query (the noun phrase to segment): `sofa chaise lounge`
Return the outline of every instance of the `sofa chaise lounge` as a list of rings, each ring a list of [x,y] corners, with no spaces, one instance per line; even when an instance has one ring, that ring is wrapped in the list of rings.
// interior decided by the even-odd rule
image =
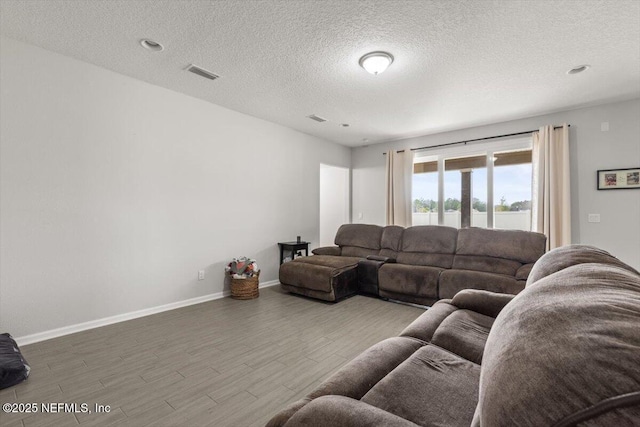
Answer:
[[[451,299],[440,300],[412,323],[397,337],[389,338],[371,347],[339,370],[304,398],[289,405],[271,419],[268,427],[325,426],[470,426],[474,427],[551,426],[637,426],[640,418],[640,273],[607,253],[594,247],[576,245],[553,250],[541,257],[530,272],[525,289],[516,296],[479,290],[462,290]]]
[[[498,230],[475,228],[459,229],[443,226],[418,226],[410,227],[345,224],[339,228],[335,238],[336,246],[313,249],[313,256],[298,258],[280,266],[279,278],[282,288],[286,291],[329,301],[334,301],[360,291],[386,298],[426,305],[430,305],[441,298],[451,298],[461,289],[478,289],[511,294],[516,294],[522,290],[533,264],[545,251],[546,238],[543,234],[516,230]]]

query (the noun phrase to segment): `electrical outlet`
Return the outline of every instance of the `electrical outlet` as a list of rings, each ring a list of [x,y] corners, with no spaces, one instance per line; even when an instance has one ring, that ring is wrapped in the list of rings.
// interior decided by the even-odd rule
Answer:
[[[199,270],[198,273],[198,280],[204,280],[205,276],[205,271],[203,270]]]
[[[358,219],[363,219],[363,214],[361,211],[358,215]]]
[[[601,122],[601,131],[605,132],[608,131],[609,131],[609,122]]]
[[[600,223],[600,214],[588,214],[588,222],[591,223]]]

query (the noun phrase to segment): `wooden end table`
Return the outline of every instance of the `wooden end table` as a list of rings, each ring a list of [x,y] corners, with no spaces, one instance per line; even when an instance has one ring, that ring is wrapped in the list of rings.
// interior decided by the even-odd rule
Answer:
[[[280,251],[280,264],[283,264],[284,260],[284,255],[285,251],[289,251],[291,255],[291,259],[293,260],[297,252],[303,249],[305,250],[305,256],[308,256],[308,250],[310,242],[302,241],[299,242],[295,241],[290,242],[278,242],[279,247]]]

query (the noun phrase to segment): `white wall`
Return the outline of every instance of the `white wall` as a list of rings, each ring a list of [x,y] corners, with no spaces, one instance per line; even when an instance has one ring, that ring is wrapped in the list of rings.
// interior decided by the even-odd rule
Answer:
[[[223,291],[223,267],[233,256],[254,256],[262,269],[261,282],[278,279],[278,241],[294,240],[298,234],[317,247],[319,238],[319,163],[350,167],[350,149],[236,112],[35,47],[2,38],[0,48],[0,329],[19,337]],[[206,270],[205,281],[197,281],[197,270]]]
[[[624,190],[596,191],[596,170],[605,169],[640,167],[640,99],[614,103],[479,127],[352,149],[352,222],[381,224],[385,223],[384,184],[385,165],[383,153],[390,149],[413,148],[536,129],[547,124],[559,124],[566,122],[570,124],[570,139],[572,194],[572,242],[599,246],[636,268],[640,270],[640,190]],[[589,223],[586,216],[590,213],[600,213],[601,223]],[[609,122],[610,131],[601,131],[601,122]]]
[[[319,231],[320,235],[319,242],[320,246],[333,246],[337,230],[342,225],[349,222],[350,190],[349,176],[350,172],[349,168],[320,164],[320,218]]]

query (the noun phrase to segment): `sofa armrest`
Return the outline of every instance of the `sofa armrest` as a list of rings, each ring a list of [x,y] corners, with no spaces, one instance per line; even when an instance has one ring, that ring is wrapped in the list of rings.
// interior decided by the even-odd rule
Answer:
[[[414,423],[384,410],[361,401],[344,396],[330,395],[314,399],[293,415],[286,424],[286,427],[304,426],[309,427],[317,426],[322,427],[328,426],[355,427],[376,427],[380,426],[391,427],[418,427]]]
[[[489,291],[473,289],[467,289],[459,292],[455,295],[451,301],[451,304],[461,309],[466,309],[495,318],[500,312],[516,295],[489,292]]]
[[[418,317],[400,333],[400,337],[410,337],[427,343],[431,341],[435,332],[443,321],[459,308],[452,305],[450,300],[439,300],[432,306]]]
[[[366,258],[367,260],[378,261],[386,263],[395,263],[397,259],[388,257],[376,255],[368,255]]]
[[[534,264],[535,263],[528,263],[530,264],[525,264],[520,267],[516,272],[515,276],[517,280],[527,280],[530,273]]]
[[[327,255],[340,256],[341,254],[341,248],[337,246],[329,246],[325,247],[320,247],[312,250],[312,253],[316,255]]]

